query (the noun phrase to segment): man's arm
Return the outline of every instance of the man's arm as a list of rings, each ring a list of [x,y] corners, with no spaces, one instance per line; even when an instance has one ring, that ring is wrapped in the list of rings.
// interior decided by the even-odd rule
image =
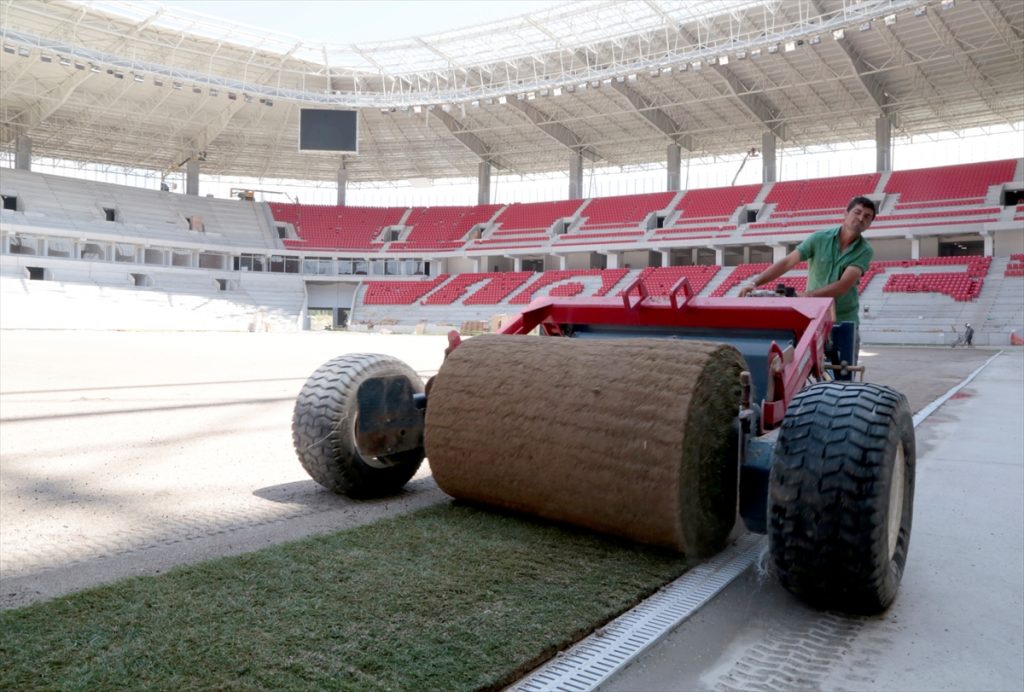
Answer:
[[[829,297],[836,298],[845,294],[858,282],[863,273],[859,267],[851,266],[846,269],[838,280],[816,290],[803,293],[801,295],[809,297]]]
[[[772,281],[783,275],[797,265],[801,260],[799,249],[793,251],[781,259],[759,274],[752,277],[742,285],[739,294],[740,297],[746,296],[749,292],[753,290],[758,286]]]

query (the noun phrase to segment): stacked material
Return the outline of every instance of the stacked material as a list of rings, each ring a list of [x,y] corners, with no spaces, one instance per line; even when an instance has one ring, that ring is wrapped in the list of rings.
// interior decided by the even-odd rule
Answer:
[[[719,551],[734,524],[737,506],[738,465],[733,426],[740,400],[740,373],[745,367],[742,356],[730,346],[714,343],[660,339],[582,339],[484,335],[466,341],[450,354],[433,383],[427,410],[425,446],[433,474],[440,488],[453,497],[522,512],[700,556]]]

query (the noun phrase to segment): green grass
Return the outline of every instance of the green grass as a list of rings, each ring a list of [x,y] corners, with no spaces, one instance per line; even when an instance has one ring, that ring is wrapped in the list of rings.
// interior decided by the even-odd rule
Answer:
[[[159,576],[135,578],[0,614],[0,689],[250,689],[463,690],[506,686],[556,652],[646,597],[687,568],[682,556],[459,504],[445,504],[359,528],[178,569]]]

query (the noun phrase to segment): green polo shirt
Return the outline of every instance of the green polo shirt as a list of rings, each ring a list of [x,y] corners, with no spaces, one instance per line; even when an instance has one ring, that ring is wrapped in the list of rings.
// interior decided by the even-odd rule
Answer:
[[[809,262],[807,290],[814,291],[838,280],[848,267],[855,266],[865,274],[873,257],[873,248],[862,236],[840,253],[839,240],[841,226],[816,231],[799,244],[798,249],[801,259]],[[847,293],[835,298],[837,322],[859,322],[859,311],[858,286],[856,283]]]

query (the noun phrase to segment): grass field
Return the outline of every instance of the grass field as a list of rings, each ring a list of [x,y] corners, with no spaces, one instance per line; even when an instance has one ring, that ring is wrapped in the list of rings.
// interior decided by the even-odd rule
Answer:
[[[159,576],[131,579],[0,614],[0,689],[258,689],[449,690],[495,689],[511,683],[559,650],[641,600],[687,569],[682,556],[461,504],[448,503],[354,529],[178,569]]]

